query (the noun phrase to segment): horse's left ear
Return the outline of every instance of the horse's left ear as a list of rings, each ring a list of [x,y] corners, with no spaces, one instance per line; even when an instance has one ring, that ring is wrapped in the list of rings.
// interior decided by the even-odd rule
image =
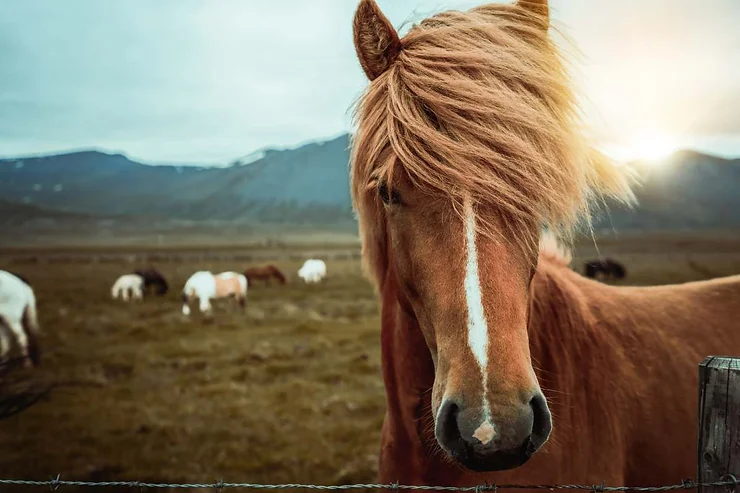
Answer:
[[[354,43],[358,58],[365,73],[371,81],[375,79],[388,69],[401,51],[401,43],[398,34],[390,22],[381,11],[374,0],[361,0],[354,17],[353,27]]]
[[[549,24],[549,11],[548,0],[518,0],[517,5],[524,9],[541,17],[545,22]]]

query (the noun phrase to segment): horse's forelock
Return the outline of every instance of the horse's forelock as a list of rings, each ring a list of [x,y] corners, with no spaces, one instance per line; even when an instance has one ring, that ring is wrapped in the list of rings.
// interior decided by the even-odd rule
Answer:
[[[383,255],[375,250],[385,246],[385,233],[381,221],[382,209],[372,187],[380,179],[391,179],[398,165],[416,186],[452,199],[459,214],[463,197],[470,196],[477,202],[489,202],[501,213],[499,218],[480,218],[479,230],[483,234],[502,234],[527,250],[536,248],[537,238],[530,235],[533,226],[543,224],[567,234],[581,218],[588,223],[591,199],[608,196],[629,201],[632,197],[627,178],[601,154],[593,151],[581,132],[578,110],[564,60],[535,14],[512,5],[489,5],[466,12],[445,12],[417,24],[402,40],[403,48],[396,62],[371,84],[354,109],[357,131],[353,141],[351,165],[351,188],[354,207],[358,214],[367,270],[378,281],[385,269]]]

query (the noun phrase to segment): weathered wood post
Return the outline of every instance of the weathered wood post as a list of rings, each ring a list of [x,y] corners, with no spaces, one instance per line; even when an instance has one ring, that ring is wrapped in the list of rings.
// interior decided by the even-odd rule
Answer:
[[[698,474],[699,483],[715,482],[728,479],[729,474],[740,480],[740,358],[736,357],[708,356],[699,366]],[[699,487],[699,493],[728,493],[728,487]]]

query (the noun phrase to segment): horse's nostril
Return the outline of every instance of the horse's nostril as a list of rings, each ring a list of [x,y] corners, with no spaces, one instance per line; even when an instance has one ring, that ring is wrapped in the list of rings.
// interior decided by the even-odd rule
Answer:
[[[530,404],[533,414],[532,433],[531,438],[532,444],[535,448],[539,448],[547,439],[551,431],[551,416],[544,396],[540,391],[531,399]]]
[[[451,401],[445,401],[439,411],[437,423],[437,437],[441,444],[447,448],[453,450],[462,445],[461,441],[462,439],[458,423],[458,419],[459,409],[458,405]]]

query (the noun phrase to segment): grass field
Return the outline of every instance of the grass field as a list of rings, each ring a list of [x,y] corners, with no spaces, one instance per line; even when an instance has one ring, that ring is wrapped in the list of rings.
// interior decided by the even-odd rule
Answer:
[[[17,263],[7,251],[0,266],[26,275],[36,287],[43,333],[43,367],[23,373],[31,378],[58,384],[47,398],[27,410],[0,423],[0,476],[46,479],[61,472],[63,478],[95,480],[126,479],[161,481],[230,481],[336,483],[373,481],[384,402],[379,349],[379,307],[370,285],[363,279],[358,259],[328,261],[329,277],[320,285],[304,285],[295,274],[301,262],[283,257],[274,262],[290,276],[287,286],[252,286],[245,314],[228,302],[216,303],[213,319],[181,316],[178,290],[193,270],[240,270],[248,265],[238,261],[169,262],[156,266],[169,278],[172,288],[166,298],[151,297],[133,305],[110,299],[110,287],[117,276],[135,268],[127,261],[99,263]],[[740,238],[726,237],[709,239],[665,238],[606,240],[599,242],[601,254],[625,262],[629,272],[624,284],[663,284],[740,273]],[[580,269],[581,260],[595,256],[593,245],[585,241],[577,250],[573,265]]]

